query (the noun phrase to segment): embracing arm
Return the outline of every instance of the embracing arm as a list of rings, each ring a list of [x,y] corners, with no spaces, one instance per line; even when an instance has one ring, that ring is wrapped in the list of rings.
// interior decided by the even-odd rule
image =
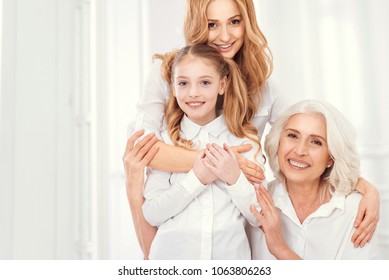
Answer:
[[[378,191],[376,187],[366,180],[362,178],[360,178],[355,189],[363,195],[363,197],[359,205],[358,214],[355,220],[354,225],[357,229],[352,237],[352,241],[355,247],[363,247],[366,243],[370,241],[376,229],[379,220],[380,214],[380,196]]]
[[[137,238],[144,255],[144,259],[148,259],[149,252],[152,241],[156,233],[157,229],[149,224],[148,224],[143,215],[142,210],[142,205],[144,201],[142,191],[144,184],[144,172],[146,164],[151,160],[158,150],[155,146],[157,139],[154,135],[150,134],[143,138],[139,143],[135,144],[136,139],[145,133],[143,131],[139,131],[132,137],[128,139],[124,155],[123,156],[123,161],[126,178],[126,189],[127,197],[130,207],[133,223]]]
[[[192,151],[186,149],[173,146],[165,143],[161,141],[157,141],[156,145],[159,149],[159,151],[153,159],[149,164],[149,166],[155,169],[176,173],[182,173],[187,172],[192,169],[198,152]]]

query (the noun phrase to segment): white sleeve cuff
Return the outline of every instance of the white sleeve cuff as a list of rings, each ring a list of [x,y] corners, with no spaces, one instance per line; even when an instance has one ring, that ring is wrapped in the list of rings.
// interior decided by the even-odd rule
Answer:
[[[202,184],[197,177],[192,168],[187,174],[184,179],[180,182],[180,186],[190,194],[199,193],[205,189],[206,187],[206,185]]]

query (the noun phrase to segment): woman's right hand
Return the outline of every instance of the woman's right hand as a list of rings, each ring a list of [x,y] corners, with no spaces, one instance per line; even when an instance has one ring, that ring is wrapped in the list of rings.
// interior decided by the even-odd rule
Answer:
[[[236,146],[232,147],[236,155],[239,165],[240,168],[245,175],[248,180],[252,183],[259,184],[264,180],[265,180],[264,171],[258,164],[249,160],[240,154],[241,153],[247,152],[251,150],[252,146],[248,144],[244,144],[246,145]]]
[[[136,142],[138,138],[144,134],[144,130],[140,130],[136,132],[128,139],[125,151],[123,157],[122,156],[125,171],[127,192],[133,192],[141,195],[144,182],[144,169],[147,165],[154,157],[158,151],[158,147],[154,145],[158,142],[158,140],[154,133],[150,133],[137,143]]]

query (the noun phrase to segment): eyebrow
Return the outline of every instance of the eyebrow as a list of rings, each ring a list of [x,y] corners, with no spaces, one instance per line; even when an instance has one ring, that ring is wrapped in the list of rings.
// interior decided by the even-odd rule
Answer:
[[[308,136],[312,137],[319,138],[323,140],[325,142],[327,142],[325,138],[322,136],[314,134],[311,134]],[[286,132],[290,131],[293,132],[300,134],[301,134],[301,132],[295,129],[291,128],[286,128],[285,131]]]
[[[204,75],[197,78],[198,79],[205,79],[205,78],[209,79],[213,79],[214,77],[208,75]],[[185,76],[180,76],[176,77],[176,79],[189,79],[189,77]]]
[[[231,20],[237,17],[243,18],[242,17],[242,15],[238,14],[239,15],[235,15],[227,19],[230,20]],[[208,17],[208,21],[218,21],[220,20],[213,19],[209,19]]]

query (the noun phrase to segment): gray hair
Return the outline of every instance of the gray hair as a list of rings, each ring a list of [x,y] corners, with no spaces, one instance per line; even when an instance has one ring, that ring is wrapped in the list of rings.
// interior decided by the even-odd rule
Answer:
[[[265,151],[269,160],[269,164],[276,178],[284,183],[285,178],[279,167],[278,157],[279,143],[281,135],[289,119],[294,115],[301,113],[312,113],[322,115],[326,123],[327,139],[328,148],[330,155],[334,162],[332,166],[327,168],[321,176],[321,182],[323,186],[323,195],[328,191],[331,195],[335,192],[346,195],[354,190],[360,174],[360,165],[359,158],[355,144],[355,132],[353,127],[349,121],[332,105],[326,102],[313,100],[304,100],[293,105],[281,116],[277,120],[266,137],[265,144]]]

